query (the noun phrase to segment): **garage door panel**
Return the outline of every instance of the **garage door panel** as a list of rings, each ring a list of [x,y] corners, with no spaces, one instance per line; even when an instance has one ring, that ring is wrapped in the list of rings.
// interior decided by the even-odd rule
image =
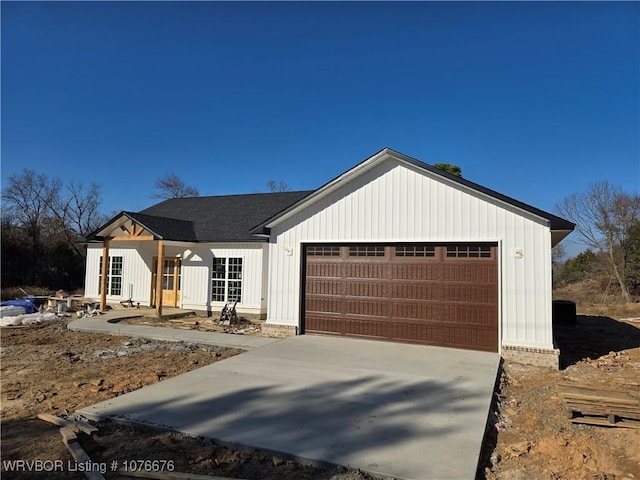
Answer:
[[[338,263],[322,261],[316,261],[307,263],[307,271],[306,273],[308,277],[337,278],[343,277],[343,269],[344,267],[342,263]]]
[[[317,295],[340,296],[344,294],[344,284],[341,282],[336,282],[335,279],[323,278],[308,278],[306,283],[308,295]]]
[[[306,308],[308,313],[315,312],[341,313],[343,309],[342,306],[342,297],[307,297],[307,304]]]
[[[387,267],[386,263],[370,263],[366,260],[363,260],[359,258],[359,260],[352,263],[345,263],[345,275],[346,279],[387,279]]]
[[[495,264],[485,265],[474,262],[470,264],[462,264],[448,265],[444,266],[442,280],[448,282],[482,283],[494,285],[497,280],[497,270]]]
[[[321,332],[334,333],[343,335],[347,332],[344,331],[344,322],[341,314],[336,314],[335,316],[322,312],[324,313],[308,313],[306,320],[307,325],[305,329],[309,332]]]
[[[394,300],[402,299],[415,300],[424,300],[442,302],[444,291],[444,287],[441,283],[407,282],[393,282],[391,286],[391,295]]]
[[[352,298],[345,298],[343,305],[343,313],[346,315],[363,315],[376,317],[385,320],[389,317],[389,304],[386,299],[364,298],[360,299]]]
[[[429,281],[440,281],[443,277],[443,268],[441,264],[434,263],[432,259],[430,263],[410,264],[392,264],[391,269],[391,279],[396,280]]]
[[[364,280],[358,280],[360,281],[344,282],[345,290],[344,294],[347,296],[356,297],[381,298],[388,298],[388,291],[389,287],[387,283],[376,281],[375,282]]]
[[[496,246],[485,244],[416,244],[396,246],[368,245],[320,247],[315,245],[314,255],[306,255],[305,264],[304,330],[308,332],[327,333],[491,351],[498,351],[498,267]]]
[[[469,285],[453,284],[448,284],[443,286],[443,298],[445,303],[453,302],[459,304],[472,304],[479,305],[486,304],[491,305],[495,304],[495,288],[491,285],[481,285],[473,284]]]
[[[404,319],[412,319],[422,321],[438,321],[442,318],[443,308],[442,304],[438,302],[417,301],[394,302],[391,307],[391,321],[400,321]]]
[[[485,326],[489,327],[495,325],[495,319],[497,316],[497,308],[494,306],[488,306],[480,308],[476,306],[470,305],[465,306],[448,304],[443,306],[441,316],[442,321],[447,322],[464,324],[470,326],[474,325],[481,326]]]

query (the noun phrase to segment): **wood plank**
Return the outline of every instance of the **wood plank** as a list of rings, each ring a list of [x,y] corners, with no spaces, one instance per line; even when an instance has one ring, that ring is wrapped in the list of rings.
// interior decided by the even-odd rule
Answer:
[[[66,443],[67,448],[77,463],[88,465],[93,465],[90,458],[82,448],[77,441],[73,442]],[[83,472],[85,476],[88,480],[105,480],[105,477],[101,473],[96,471],[91,471],[88,467],[86,471]]]
[[[136,240],[151,241],[155,240],[153,235],[139,235],[135,236],[123,235],[120,235],[112,237],[112,240],[117,241]]]
[[[77,437],[71,427],[62,427],[61,429],[60,427],[60,432],[63,438],[65,445],[67,445],[72,442],[76,442],[78,441]]]
[[[571,421],[575,423],[584,423],[603,426],[630,426],[634,428],[640,425],[640,400],[624,390],[617,390],[589,385],[585,385],[569,383],[558,383],[558,390],[566,406],[569,410]]]
[[[163,480],[243,480],[235,478],[197,474],[178,472],[162,472],[140,471],[127,471],[120,469],[116,471],[120,475],[137,478],[141,478]]]
[[[580,395],[591,395],[612,397],[640,402],[640,391],[636,392],[631,392],[627,390],[616,389],[597,387],[591,385],[587,385],[570,383],[558,383],[558,388],[561,393]]]
[[[74,425],[73,422],[50,414],[43,413],[37,414],[37,418],[47,422],[62,427],[68,427],[73,428]]]
[[[86,434],[90,435],[99,430],[98,428],[88,423],[81,420],[74,420],[74,422],[73,422],[76,427],[76,431],[81,431],[85,433]]]
[[[628,395],[615,394],[606,392],[586,392],[582,393],[576,392],[566,392],[560,389],[559,391],[561,395],[567,398],[601,400],[623,404],[638,405],[640,406],[640,400]]]
[[[588,424],[602,426],[612,427],[633,428],[640,428],[640,422],[636,422],[628,420],[622,419],[618,419],[615,423],[611,423],[607,418],[590,417],[589,416],[585,417],[576,417],[571,419],[572,423]]]
[[[38,414],[37,418],[61,427],[67,427],[71,429],[77,433],[81,431],[89,435],[99,430],[93,426],[88,423],[81,420],[76,420],[72,421],[59,417],[44,413],[46,414]]]

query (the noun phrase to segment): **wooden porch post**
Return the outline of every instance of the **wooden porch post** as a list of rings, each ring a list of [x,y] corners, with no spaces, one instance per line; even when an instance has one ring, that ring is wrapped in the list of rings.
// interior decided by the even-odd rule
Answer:
[[[156,311],[157,316],[159,319],[162,315],[162,297],[163,275],[164,253],[164,245],[162,240],[158,240],[158,254],[156,278],[156,291],[155,295]]]
[[[178,306],[178,284],[179,276],[180,262],[178,258],[176,258],[178,257],[174,258],[174,270],[173,274],[174,278],[173,285],[173,306],[176,307]]]
[[[109,243],[110,239],[108,237],[104,239],[102,253],[101,286],[100,309],[103,312],[106,308],[107,286],[107,281],[109,262]]]

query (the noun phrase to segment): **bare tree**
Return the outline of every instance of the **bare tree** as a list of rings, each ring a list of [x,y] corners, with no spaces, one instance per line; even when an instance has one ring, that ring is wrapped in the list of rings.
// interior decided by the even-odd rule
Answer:
[[[581,193],[575,193],[563,199],[556,207],[557,212],[561,215],[576,223],[576,230],[583,244],[591,248],[605,252],[608,260],[608,266],[612,275],[619,284],[625,301],[630,302],[631,298],[626,282],[627,276],[627,265],[630,243],[628,239],[633,227],[640,219],[640,195],[628,193],[606,181],[602,181],[593,184],[585,191]]]
[[[76,254],[84,256],[84,250],[78,247],[78,240],[91,232],[107,219],[100,211],[100,190],[98,185],[94,183],[87,190],[83,184],[72,181],[65,186],[59,178],[50,179],[45,174],[38,174],[34,171],[25,169],[21,174],[10,176],[8,188],[3,191],[2,198],[6,205],[3,217],[11,218],[14,223],[25,228],[34,244],[38,243],[42,232],[62,233],[69,246]]]
[[[24,169],[21,173],[11,175],[8,180],[8,187],[2,191],[2,198],[4,205],[4,210],[20,225],[35,232],[41,227],[43,219],[49,214],[50,208],[58,194],[61,186],[60,181],[52,181],[43,174],[37,174],[34,170]]]
[[[60,190],[52,205],[51,214],[57,221],[59,227],[66,241],[76,254],[84,256],[86,252],[78,246],[78,239],[85,237],[92,232],[107,220],[107,216],[101,213],[99,209],[101,200],[99,186],[93,182],[87,189],[82,183],[71,181]]]
[[[181,198],[198,197],[199,193],[196,188],[186,185],[184,181],[174,173],[169,173],[156,180],[155,187],[158,190],[150,197],[158,199],[166,199]]]
[[[30,242],[30,259],[32,267],[30,281],[34,284],[38,282],[38,267],[42,260],[40,256],[41,244],[40,240],[44,223],[49,216],[52,205],[60,189],[60,181],[52,181],[43,174],[39,174],[32,170],[24,169],[21,173],[11,175],[8,180],[8,187],[2,191],[3,211],[3,217],[7,213],[17,225],[23,228]]]
[[[267,188],[269,192],[281,192],[290,191],[293,189],[285,182],[281,180],[279,181],[273,180],[268,180],[266,183]]]

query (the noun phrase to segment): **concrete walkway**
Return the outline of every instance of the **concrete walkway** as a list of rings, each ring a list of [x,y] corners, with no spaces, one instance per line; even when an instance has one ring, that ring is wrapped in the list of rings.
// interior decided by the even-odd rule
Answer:
[[[279,339],[255,336],[231,334],[165,327],[125,324],[118,320],[143,316],[143,311],[136,309],[130,310],[114,310],[98,316],[86,317],[69,322],[68,329],[74,331],[109,334],[113,335],[146,338],[165,341],[184,342],[244,349],[248,350],[279,341]],[[176,313],[178,309],[173,310],[167,309],[167,314]]]
[[[80,409],[75,413],[90,419],[113,418],[160,427],[230,443],[279,452],[299,459],[354,467],[381,476],[402,479],[474,479],[500,360],[497,354],[442,348],[313,335],[303,335],[285,339],[112,399]]]

